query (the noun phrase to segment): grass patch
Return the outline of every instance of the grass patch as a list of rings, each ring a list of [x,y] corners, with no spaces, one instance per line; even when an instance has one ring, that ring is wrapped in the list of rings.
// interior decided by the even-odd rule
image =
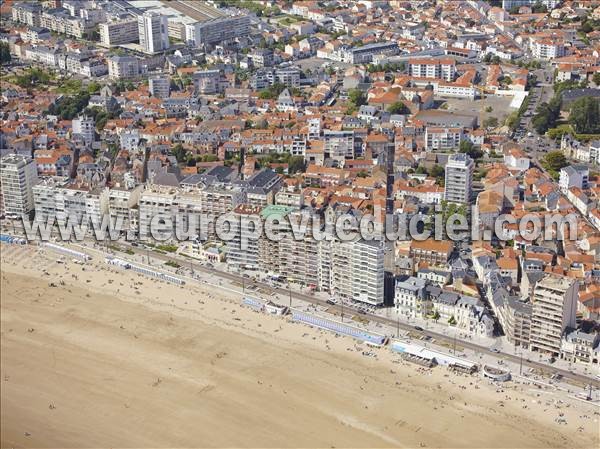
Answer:
[[[166,262],[165,261],[165,265],[175,268],[180,268],[180,264],[177,263],[177,262],[170,260]]]
[[[177,247],[176,245],[168,244],[162,244],[164,245],[159,245],[155,247],[158,249],[158,250],[170,253],[173,253],[177,251]]]

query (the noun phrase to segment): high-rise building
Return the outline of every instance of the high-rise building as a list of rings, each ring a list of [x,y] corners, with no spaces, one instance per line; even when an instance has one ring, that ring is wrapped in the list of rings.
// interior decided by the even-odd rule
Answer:
[[[150,12],[148,12],[138,17],[138,25],[139,41],[142,48],[145,53],[152,54],[163,51],[169,48],[168,27],[168,21],[166,16]]]
[[[466,154],[462,153],[452,154],[449,158],[445,170],[445,200],[451,202],[469,204],[471,199],[474,165],[474,161]]]
[[[23,214],[27,214],[34,209],[34,200],[32,190],[33,186],[38,183],[36,162],[27,157],[16,155],[9,155],[0,159],[0,180],[2,195],[2,202],[3,212],[7,217],[18,218]]]
[[[531,325],[530,332],[530,349],[555,355],[560,354],[561,340],[563,333],[567,327],[576,327],[576,314],[578,299],[578,284],[577,280],[554,274],[548,272],[536,285],[533,292]]]
[[[384,300],[384,251],[381,242],[360,240],[356,241],[343,241],[333,240],[331,244],[331,255],[327,258],[330,264],[330,271],[331,293],[337,298],[367,303],[373,305],[383,304]]]

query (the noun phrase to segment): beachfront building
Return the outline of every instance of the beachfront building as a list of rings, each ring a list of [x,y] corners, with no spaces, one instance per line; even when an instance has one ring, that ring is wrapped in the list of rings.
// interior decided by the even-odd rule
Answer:
[[[395,286],[394,299],[396,309],[398,313],[404,317],[416,318],[417,316],[421,317],[425,316],[429,309],[427,305],[428,301],[428,297],[426,289],[427,281],[424,279],[413,277],[404,278],[405,276],[396,280]]]
[[[9,155],[0,159],[0,182],[2,197],[0,202],[1,209],[1,215],[5,215],[12,218],[17,218],[24,214],[29,214],[34,208],[33,188],[38,181],[36,164],[34,160],[25,156],[15,155]]]
[[[74,225],[88,223],[88,232],[92,231],[92,222],[99,224],[102,223],[103,217],[108,214],[109,196],[109,189],[105,187],[98,187],[90,188],[80,185],[70,184],[64,179],[48,179],[33,188],[36,221],[44,222],[55,218],[58,225],[63,227],[69,222]]]
[[[154,229],[155,235],[160,236],[161,232],[168,233],[173,229],[175,212],[177,208],[176,203],[176,198],[177,194],[176,189],[169,187],[161,187],[156,185],[141,194],[139,202],[139,234],[141,239],[152,237],[151,229]]]
[[[360,240],[354,241],[342,241],[334,240],[331,244],[330,264],[331,274],[331,293],[334,297],[344,300],[350,300],[375,305],[381,305],[384,301],[384,254],[381,242]]]
[[[578,284],[577,280],[554,274],[548,273],[535,285],[532,301],[532,312],[530,336],[530,349],[558,356],[560,352],[562,335],[567,327],[575,328],[576,323],[575,319],[578,299]]]
[[[109,192],[109,200],[108,209],[111,220],[117,222],[122,221],[124,230],[134,229],[137,230],[138,222],[138,204],[143,188],[141,185],[133,189],[128,189],[116,187],[111,188]]]
[[[261,207],[245,204],[241,204],[234,209],[230,215],[229,226],[229,232],[234,237],[229,239],[225,242],[227,248],[226,261],[228,266],[239,269],[252,269],[254,270],[259,268],[259,240],[255,226],[260,226],[261,220]]]

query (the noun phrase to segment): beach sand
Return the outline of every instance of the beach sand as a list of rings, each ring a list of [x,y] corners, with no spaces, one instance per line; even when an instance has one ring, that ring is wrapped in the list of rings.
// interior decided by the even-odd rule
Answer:
[[[362,356],[359,343],[277,317],[261,315],[238,305],[239,299],[214,287],[192,286],[177,287],[97,263],[84,266],[57,263],[55,254],[39,254],[33,249],[2,246],[1,285],[1,447],[420,447],[598,447],[598,415],[590,405],[572,400],[558,400],[557,393],[511,382],[498,387],[476,376],[457,375],[440,366],[429,371],[407,363],[385,348],[373,349],[375,357]],[[561,414],[567,425],[555,421]]]

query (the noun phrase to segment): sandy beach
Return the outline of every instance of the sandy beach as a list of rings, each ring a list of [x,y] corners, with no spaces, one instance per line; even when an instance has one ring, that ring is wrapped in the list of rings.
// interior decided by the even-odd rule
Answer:
[[[37,252],[36,248],[1,246],[1,447],[446,447],[598,448],[599,410],[590,405],[560,396],[555,392],[513,382],[498,387],[478,376],[455,375],[441,366],[429,371],[407,363],[385,348],[375,349],[376,357],[363,357],[358,342],[272,316],[261,315],[239,305],[239,298],[212,287],[188,284],[182,288],[108,266],[98,259],[86,266],[56,262],[57,254]]]

